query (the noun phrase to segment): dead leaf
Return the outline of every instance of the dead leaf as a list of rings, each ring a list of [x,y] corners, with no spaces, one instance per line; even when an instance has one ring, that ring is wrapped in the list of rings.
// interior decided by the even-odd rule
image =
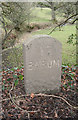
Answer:
[[[57,118],[58,118],[58,116],[56,110],[55,110],[54,114],[55,113],[54,117]]]
[[[34,98],[35,95],[33,94],[35,93],[31,93],[30,97],[31,95],[31,98]]]
[[[31,113],[30,111],[30,114],[34,114],[33,110]]]

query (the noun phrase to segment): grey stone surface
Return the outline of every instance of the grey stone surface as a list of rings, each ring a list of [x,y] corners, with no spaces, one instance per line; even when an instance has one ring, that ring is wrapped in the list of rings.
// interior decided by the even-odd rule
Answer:
[[[61,48],[62,46],[60,42],[53,38],[47,35],[36,35],[38,36],[34,36],[25,43],[23,44],[23,48],[24,64],[24,77],[26,93],[35,93],[46,92],[54,90],[59,89],[60,85],[61,77]]]

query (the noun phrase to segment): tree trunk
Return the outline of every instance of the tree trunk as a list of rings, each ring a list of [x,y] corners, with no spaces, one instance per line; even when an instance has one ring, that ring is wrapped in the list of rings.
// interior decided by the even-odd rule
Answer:
[[[52,18],[51,19],[52,21],[56,21],[55,12],[54,8],[54,4],[55,3],[51,2],[51,12]]]
[[[77,34],[76,39],[76,63],[78,66],[78,19],[76,22],[76,36]],[[78,15],[78,2],[75,3],[77,3],[76,6],[76,12]]]

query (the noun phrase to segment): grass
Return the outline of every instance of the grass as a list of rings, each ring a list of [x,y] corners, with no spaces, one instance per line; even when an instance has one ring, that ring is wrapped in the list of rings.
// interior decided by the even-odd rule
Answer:
[[[63,31],[59,31],[58,27],[52,34],[49,35],[55,38],[61,42],[62,44],[62,64],[65,64],[68,65],[66,64],[73,65],[71,64],[75,65],[76,63],[76,48],[75,44],[73,47],[73,44],[67,44],[68,38],[71,34],[76,34],[76,29],[75,25],[66,25],[63,27],[62,28]],[[51,9],[47,8],[41,8],[43,9],[39,8],[35,8],[34,10],[33,8],[32,15],[34,17],[32,17],[30,22],[39,23],[39,24],[42,23],[51,23]],[[45,29],[39,30],[35,32],[32,33],[32,35],[43,34],[47,34],[53,29],[51,28],[47,28]],[[62,16],[61,13],[57,14],[58,12],[57,10],[56,14],[56,18],[59,22],[60,21],[64,20],[63,14]],[[76,41],[74,38],[74,42]]]
[[[74,66],[76,63],[76,45],[70,44],[67,43],[68,39],[68,37],[72,34],[76,34],[76,29],[75,25],[64,25],[66,26],[62,27],[62,31],[59,31],[58,27],[53,33],[52,33],[49,35],[55,38],[61,42],[62,44],[62,64],[71,65],[73,64]],[[51,28],[46,28],[48,29],[39,30],[32,33],[32,35],[43,34],[47,34],[53,29]],[[74,41],[73,39],[74,43],[76,42],[75,38]]]
[[[32,17],[30,22],[42,23],[43,21],[43,23],[48,22],[50,22],[51,18],[51,10],[48,8],[41,8],[43,9],[39,8],[34,8],[36,9],[33,9],[31,16],[34,16]]]
[[[75,34],[76,33],[76,29],[75,25],[67,25],[63,27],[62,28],[63,31],[59,31],[58,27],[52,34],[49,35],[55,38],[61,42],[62,44],[62,64],[66,64],[66,65],[68,64],[73,65],[71,64],[75,65],[76,63],[76,48],[75,44],[74,46],[71,44],[67,44],[67,42],[69,35],[73,34],[71,33]],[[47,8],[41,8],[43,9],[39,8],[36,8],[32,10],[31,19],[30,18],[30,23],[33,22],[31,23],[35,23],[38,24],[36,23],[42,24],[40,23],[44,24],[47,23],[51,23],[51,9]],[[32,35],[43,34],[47,34],[52,30],[52,26],[51,28],[41,29],[43,30],[38,30],[34,32],[32,32]],[[62,16],[60,12],[59,14],[56,15],[57,20],[60,21],[64,19],[63,14]],[[74,41],[75,43],[75,38]]]
[[[39,23],[44,23],[49,22],[50,24],[51,20],[51,9],[49,8],[42,8],[42,9],[38,7],[39,8],[35,7],[35,9],[33,9],[31,14],[31,18],[30,22]],[[64,18],[60,13],[59,14],[57,10],[56,12],[56,19],[59,21],[64,19]],[[58,13],[58,14],[57,15],[57,13]]]

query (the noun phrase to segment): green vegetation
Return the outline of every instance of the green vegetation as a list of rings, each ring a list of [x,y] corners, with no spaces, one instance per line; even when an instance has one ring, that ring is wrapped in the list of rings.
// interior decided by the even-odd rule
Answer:
[[[40,23],[45,22],[43,23],[47,22],[50,22],[51,18],[51,10],[48,8],[41,8],[43,9],[39,8],[34,8],[36,9],[33,9],[31,16],[33,16],[31,20],[29,21],[32,22],[36,23]]]
[[[53,24],[51,20],[51,9],[49,8],[42,8],[36,7],[34,8],[33,9],[31,13],[31,17],[28,19],[28,23],[30,23],[30,25],[28,26],[26,26],[27,24],[27,21],[25,22],[21,25],[22,27],[20,28],[21,32],[20,31],[18,32],[17,33],[19,37],[21,33],[21,36],[23,32],[30,32],[32,33],[28,33],[33,35],[42,34],[49,34],[55,25],[56,24]],[[67,43],[69,36],[73,35],[71,34],[75,35],[76,33],[76,29],[75,25],[68,25],[68,24],[64,26],[60,29],[62,30],[60,32],[58,27],[53,33],[52,33],[49,35],[55,38],[61,42],[62,44],[62,64],[69,65],[73,65],[71,64],[75,65],[76,63],[76,45],[71,44]],[[21,52],[17,53],[19,52],[15,53],[13,50],[13,54],[9,54],[9,56],[7,56],[7,59],[11,60],[10,62],[14,64],[13,62],[16,61],[15,63],[17,62],[19,64],[21,60],[20,59],[22,56],[22,46],[20,49],[20,46],[16,46],[16,48],[19,47],[19,51]],[[60,21],[63,21],[64,19],[64,13],[58,12],[60,11],[55,11],[56,17],[57,21],[58,19],[58,23],[59,25]],[[9,37],[9,41],[13,42],[12,41],[12,38],[14,41],[16,36],[11,34]],[[75,38],[73,39],[74,43],[76,42]],[[6,40],[5,45],[8,43]],[[53,26],[49,27],[51,24],[52,23],[52,25]],[[18,57],[17,56],[16,58],[17,54],[19,54]],[[19,57],[19,60],[17,58]],[[71,43],[71,40],[70,41]],[[14,56],[16,57],[13,57]],[[19,63],[18,62],[19,61]]]
[[[39,8],[35,7],[37,8],[33,9],[31,14],[32,18],[31,17],[30,22],[37,23],[44,23],[49,22],[50,24],[51,20],[51,9],[49,8],[41,8],[37,7]],[[59,21],[64,19],[64,17],[60,14],[57,12],[56,13],[56,19]]]
[[[69,65],[74,64],[75,66],[76,62],[76,45],[70,44],[67,43],[68,39],[68,38],[72,33],[75,34],[76,34],[76,29],[75,25],[67,25],[63,27],[62,27],[60,32],[58,28],[52,33],[49,35],[55,38],[61,42],[62,44],[62,64],[71,64]],[[32,33],[32,35],[43,34],[47,34],[53,29],[51,28],[46,28],[48,29],[39,30]],[[74,44],[76,41],[74,38],[73,40]]]
[[[68,39],[71,34],[76,34],[76,26],[74,25],[66,25],[62,27],[60,32],[58,27],[53,33],[52,33],[49,35],[55,38],[61,42],[62,44],[62,64],[70,65],[74,64],[75,66],[76,62],[76,45],[71,44],[67,43]],[[51,22],[51,9],[47,8],[41,8],[43,9],[39,8],[35,8],[32,13],[34,14],[32,15],[36,15],[32,18],[31,22],[40,23],[45,22],[43,23],[50,22]],[[31,33],[33,34],[31,35],[44,34],[49,34],[51,32],[52,28],[51,26],[51,28],[41,29]],[[59,13],[58,15],[56,12],[56,19],[59,21],[61,21],[65,18]],[[74,44],[76,41],[76,39],[73,39]]]

